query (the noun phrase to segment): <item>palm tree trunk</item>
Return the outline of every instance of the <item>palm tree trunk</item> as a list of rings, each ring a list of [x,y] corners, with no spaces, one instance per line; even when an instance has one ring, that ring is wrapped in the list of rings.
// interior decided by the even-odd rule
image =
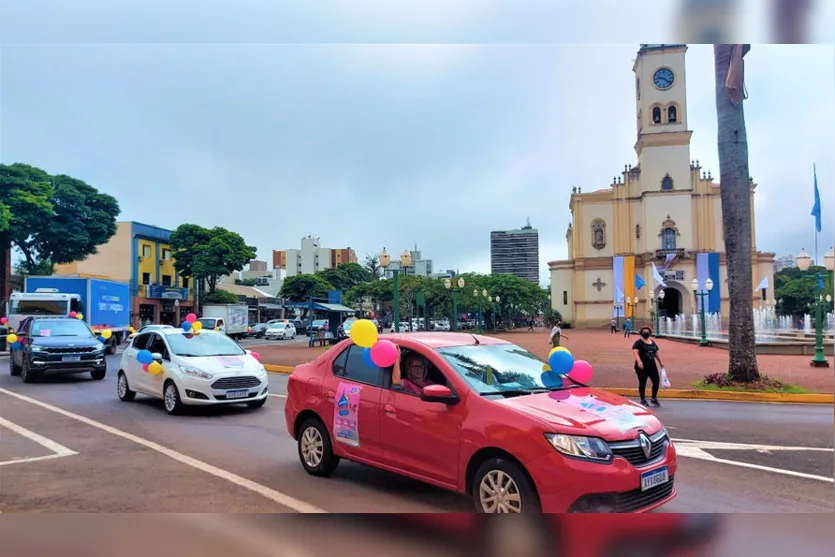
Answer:
[[[752,242],[751,219],[751,183],[749,171],[747,139],[743,107],[741,97],[736,104],[731,99],[726,88],[726,82],[730,64],[735,45],[729,44],[714,45],[715,74],[716,82],[715,90],[718,125],[718,154],[720,169],[721,200],[730,305],[729,324],[729,374],[734,381],[751,382],[759,378],[757,363],[753,311]]]

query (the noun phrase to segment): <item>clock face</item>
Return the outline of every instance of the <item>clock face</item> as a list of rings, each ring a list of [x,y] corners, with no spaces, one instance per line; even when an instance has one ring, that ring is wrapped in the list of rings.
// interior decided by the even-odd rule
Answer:
[[[653,78],[653,82],[656,87],[660,89],[665,90],[671,88],[674,82],[675,77],[673,72],[668,68],[660,68],[654,73]]]

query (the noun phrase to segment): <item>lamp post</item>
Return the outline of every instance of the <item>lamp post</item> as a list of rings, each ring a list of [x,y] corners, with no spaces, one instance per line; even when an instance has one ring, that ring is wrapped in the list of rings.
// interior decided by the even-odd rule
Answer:
[[[493,320],[494,330],[498,328],[498,321],[497,319],[499,316],[501,299],[499,295],[496,295],[494,298],[495,302],[493,310]]]
[[[404,250],[400,257],[400,268],[392,270],[393,280],[393,320],[395,332],[400,332],[400,319],[399,296],[399,273],[401,267],[404,271],[412,264],[412,258],[411,254],[408,250]],[[378,258],[380,265],[385,271],[391,263],[391,258],[384,247]]]
[[[701,337],[699,343],[700,346],[709,346],[709,342],[706,335],[705,308],[705,299],[709,294],[713,287],[713,281],[709,278],[705,281],[705,285],[704,289],[700,289],[699,279],[695,278],[691,282],[691,287],[695,295],[699,301],[699,308],[701,327]]]
[[[654,302],[654,308],[655,336],[660,338],[660,307],[663,302],[665,295],[665,290],[659,290],[656,296],[655,291],[651,291],[650,295]]]
[[[483,330],[486,329],[486,319],[485,310],[483,310],[481,304],[479,307],[481,326],[480,328]],[[483,289],[481,293],[482,297],[486,300],[490,297],[487,290]]]
[[[631,317],[633,321],[633,327],[634,325],[635,312],[639,303],[639,299],[636,295],[635,297],[626,297],[625,302],[626,300],[626,306],[629,310],[627,313],[627,317]]]
[[[450,290],[452,301],[452,314],[451,331],[457,331],[458,314],[457,307],[457,299],[458,291],[452,288],[452,281],[449,277],[444,280],[444,285],[447,290]],[[460,290],[465,287],[465,282],[463,278],[459,278],[456,284]]]
[[[620,315],[622,308],[623,310],[623,304],[620,302],[616,301],[613,303],[613,307],[616,318],[616,326],[619,331],[620,328]]]
[[[824,315],[825,304],[828,306],[832,299],[831,295],[827,293],[824,297],[824,282],[822,273],[817,272],[813,275],[809,274],[808,277],[814,276],[817,280],[817,294],[815,297],[815,350],[814,355],[809,364],[813,367],[829,367],[829,363],[825,356],[823,343]],[[808,271],[811,265],[812,260],[806,250],[802,249],[800,254],[796,258],[796,262],[799,269],[804,272]],[[831,247],[824,257],[824,266],[827,271],[832,271],[835,267],[835,252]]]

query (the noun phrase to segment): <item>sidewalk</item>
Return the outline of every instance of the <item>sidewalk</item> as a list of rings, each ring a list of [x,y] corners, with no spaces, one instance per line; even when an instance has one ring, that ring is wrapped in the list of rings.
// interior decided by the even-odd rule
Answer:
[[[586,359],[594,366],[595,374],[592,384],[598,387],[621,388],[636,388],[636,379],[632,367],[631,346],[638,336],[627,339],[621,334],[612,334],[606,331],[588,330],[564,330],[570,339],[562,343],[570,350],[576,359]],[[702,380],[706,374],[727,372],[729,352],[719,348],[705,347],[662,339],[657,339],[674,389],[693,389],[693,383]],[[758,355],[759,370],[761,374],[798,386],[813,392],[835,393],[835,375],[832,368],[814,368],[809,366],[810,356]],[[265,364],[292,366],[309,361],[328,349],[326,348],[272,344],[256,348]],[[495,335],[516,344],[545,360],[550,349],[547,330],[534,330]]]

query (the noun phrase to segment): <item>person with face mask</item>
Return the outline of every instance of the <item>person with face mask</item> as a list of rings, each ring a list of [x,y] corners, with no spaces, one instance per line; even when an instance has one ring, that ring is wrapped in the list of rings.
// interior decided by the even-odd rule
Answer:
[[[659,347],[652,338],[652,330],[648,327],[641,327],[640,332],[640,338],[633,344],[632,349],[634,360],[634,367],[639,383],[639,391],[641,403],[647,407],[646,390],[646,385],[648,378],[651,383],[651,396],[650,403],[658,408],[660,404],[657,398],[660,380],[659,370],[663,370],[663,360],[659,352]]]

